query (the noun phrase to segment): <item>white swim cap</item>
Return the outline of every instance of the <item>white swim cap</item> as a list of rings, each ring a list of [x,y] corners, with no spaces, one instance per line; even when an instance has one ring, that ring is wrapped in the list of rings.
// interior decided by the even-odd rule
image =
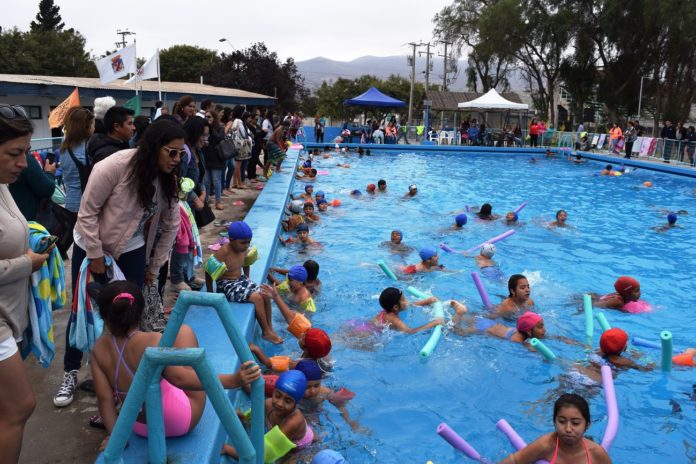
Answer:
[[[481,247],[481,251],[480,254],[486,258],[490,258],[495,254],[496,250],[495,245],[491,243],[486,243]]]
[[[290,203],[289,208],[289,209],[292,213],[299,214],[302,210],[303,206],[303,202],[300,200],[294,200]]]

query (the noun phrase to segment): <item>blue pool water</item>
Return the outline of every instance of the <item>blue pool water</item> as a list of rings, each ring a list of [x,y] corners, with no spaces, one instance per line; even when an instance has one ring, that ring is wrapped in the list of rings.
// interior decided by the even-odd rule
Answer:
[[[403,259],[379,246],[395,227],[404,231],[404,243],[418,248],[443,242],[456,249],[467,249],[508,229],[502,222],[480,223],[471,215],[463,231],[442,232],[454,222],[453,211],[488,201],[501,216],[527,200],[516,235],[498,244],[495,258],[505,276],[520,272],[528,276],[538,311],[544,316],[548,333],[584,340],[584,318],[580,311],[582,292],[609,293],[617,275],[631,275],[640,280],[644,299],[656,306],[652,313],[634,315],[605,310],[609,322],[635,335],[657,341],[660,330],[671,329],[676,346],[693,346],[694,332],[692,320],[696,198],[692,181],[641,169],[621,177],[596,177],[600,163],[575,165],[563,159],[542,159],[533,165],[528,155],[404,153],[315,160],[318,169],[330,171],[315,182],[315,189],[342,200],[343,206],[331,209],[312,230],[312,236],[325,247],[305,253],[292,246],[279,250],[276,266],[299,264],[310,256],[321,264],[320,278],[324,283],[313,324],[332,334],[335,369],[325,383],[337,387],[344,386],[357,393],[347,409],[369,432],[352,432],[334,408],[327,403],[317,426],[323,447],[338,449],[353,463],[445,463],[466,461],[434,433],[437,425],[444,420],[484,455],[498,461],[513,450],[504,436],[495,430],[495,422],[504,417],[528,442],[552,429],[552,404],[558,394],[559,378],[573,361],[587,359],[584,348],[546,341],[562,361],[551,364],[517,344],[482,336],[460,337],[446,331],[432,357],[423,362],[417,355],[429,334],[407,335],[389,332],[372,339],[357,341],[344,329],[347,321],[373,318],[379,311],[378,294],[391,283],[373,263],[382,258],[392,267],[419,262],[416,252]],[[695,379],[694,369],[676,368],[666,376],[658,369],[652,372],[622,371],[615,380],[621,427],[610,454],[615,462],[669,463],[696,462],[696,402],[688,397]],[[469,273],[477,269],[472,258],[440,252],[440,262],[457,273],[435,273],[396,283],[404,291],[409,284],[444,299],[464,300],[472,313],[483,309]],[[588,396],[593,417],[589,435],[600,441],[606,425],[606,407],[600,389]],[[388,194],[351,199],[347,194],[383,177],[388,181]],[[660,235],[650,228],[667,222],[664,210],[688,210],[690,214],[678,217],[681,227]],[[483,280],[494,304],[507,295],[506,281]],[[551,230],[545,226],[560,208],[568,211],[569,230]],[[427,311],[411,307],[403,318],[412,327],[428,321]],[[409,184],[416,182],[420,193],[413,199],[401,200]],[[282,330],[288,341],[278,352],[297,352],[296,342]],[[646,351],[640,362],[659,361],[659,351]],[[336,168],[335,164],[348,161],[351,169]],[[593,347],[597,348],[600,329],[596,326]],[[646,179],[655,183],[651,189],[641,187]],[[276,313],[275,327],[285,326]]]

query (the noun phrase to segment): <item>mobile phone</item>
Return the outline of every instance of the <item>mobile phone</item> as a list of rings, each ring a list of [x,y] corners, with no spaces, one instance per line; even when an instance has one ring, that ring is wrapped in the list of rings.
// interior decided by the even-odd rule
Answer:
[[[55,164],[56,160],[56,157],[54,153],[49,152],[46,156],[46,160],[45,161],[50,164]]]
[[[34,252],[41,254],[46,253],[59,239],[59,237],[52,235],[48,235],[50,236],[43,237],[40,241],[36,251]]]

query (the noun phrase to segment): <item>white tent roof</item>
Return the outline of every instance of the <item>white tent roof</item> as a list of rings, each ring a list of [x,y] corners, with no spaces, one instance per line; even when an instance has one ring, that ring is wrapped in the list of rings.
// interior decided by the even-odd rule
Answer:
[[[513,102],[506,99],[499,95],[495,89],[491,89],[485,94],[471,101],[458,103],[458,107],[462,109],[496,110],[526,110],[529,108],[527,104]]]

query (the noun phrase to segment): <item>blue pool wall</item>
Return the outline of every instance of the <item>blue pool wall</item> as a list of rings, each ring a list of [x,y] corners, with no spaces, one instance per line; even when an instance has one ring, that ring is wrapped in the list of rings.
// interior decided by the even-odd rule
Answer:
[[[257,283],[265,282],[268,271],[275,259],[276,248],[279,244],[277,237],[280,232],[280,222],[283,216],[287,197],[294,185],[294,171],[301,150],[290,148],[282,170],[271,177],[244,219],[253,231],[252,245],[258,247],[259,259],[250,269],[250,279]],[[233,462],[220,456],[220,451],[227,435],[208,399],[202,418],[198,424],[190,433],[183,437],[166,439],[168,463],[208,463]],[[216,373],[234,373],[239,367],[239,360],[214,309],[206,307],[194,306],[189,309],[184,322],[192,327],[198,337],[199,345],[205,348],[208,360]],[[230,303],[229,308],[233,315],[235,322],[248,341],[253,341],[256,327],[253,304]],[[132,433],[127,447],[123,454],[123,463],[148,463],[147,440]],[[229,390],[228,394],[233,406],[237,407],[247,397],[238,390]],[[97,459],[97,463],[104,463],[103,452]]]

